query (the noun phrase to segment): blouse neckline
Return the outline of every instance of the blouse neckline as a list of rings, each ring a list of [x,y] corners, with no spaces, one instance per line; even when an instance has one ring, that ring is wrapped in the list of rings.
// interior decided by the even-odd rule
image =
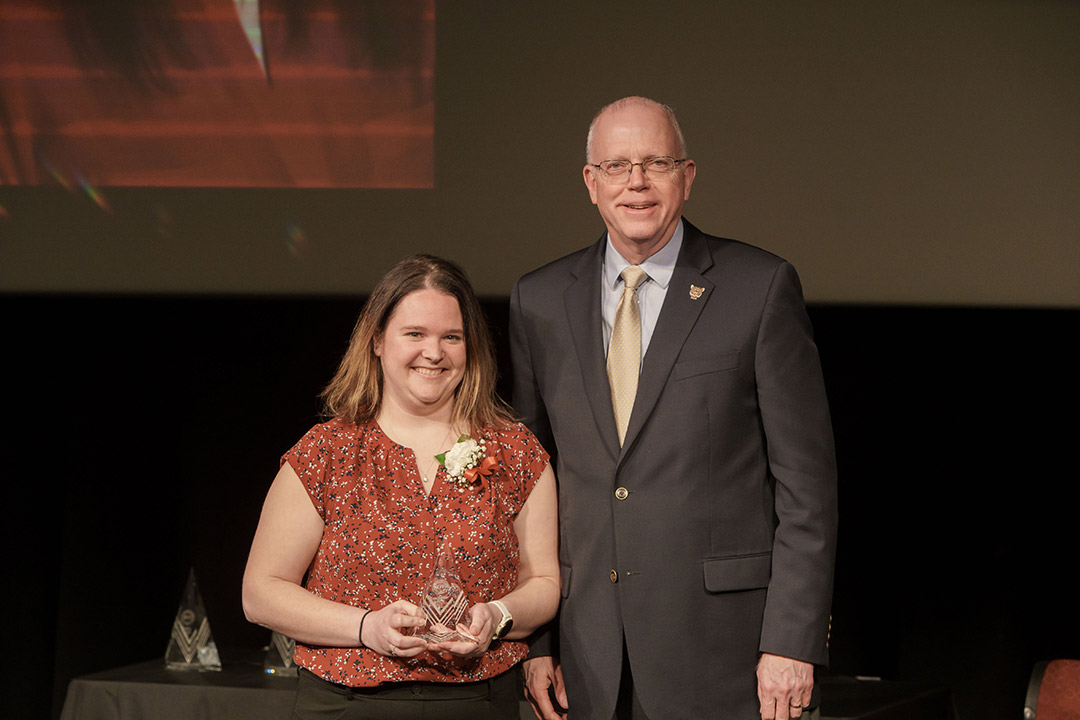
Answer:
[[[426,488],[422,480],[423,476],[419,467],[419,461],[414,450],[393,440],[375,419],[371,419],[371,423],[377,431],[383,441],[399,452],[407,456],[411,456],[412,460],[407,466],[411,475],[411,483],[414,487],[419,487],[421,495],[426,498],[436,497],[440,495],[435,492],[436,485],[445,485],[445,479],[441,476],[445,474],[445,468],[442,463],[437,462],[435,473],[431,480],[431,488]]]

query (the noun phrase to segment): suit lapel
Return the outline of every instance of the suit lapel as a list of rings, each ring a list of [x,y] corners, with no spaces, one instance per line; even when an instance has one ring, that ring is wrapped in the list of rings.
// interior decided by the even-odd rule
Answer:
[[[712,266],[712,259],[703,234],[684,219],[684,240],[666,296],[644,360],[636,397],[620,458],[624,457],[633,444],[655,406],[686,340],[713,292],[714,285],[702,274]],[[690,287],[704,288],[695,300]],[[612,414],[609,394],[608,413]]]
[[[601,311],[600,306],[603,258],[605,235],[585,254],[575,270],[573,280],[564,293],[564,306],[585,389],[585,398],[591,409],[602,440],[614,458],[618,453],[619,448],[609,384],[606,372]]]

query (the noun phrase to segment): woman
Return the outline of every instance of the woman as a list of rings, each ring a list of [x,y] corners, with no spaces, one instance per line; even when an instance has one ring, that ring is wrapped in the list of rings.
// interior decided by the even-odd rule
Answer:
[[[545,451],[494,394],[496,369],[491,339],[478,302],[464,272],[451,262],[420,254],[399,262],[381,279],[361,313],[341,365],[323,394],[329,422],[315,426],[285,457],[266,498],[244,576],[243,599],[247,619],[297,640],[296,661],[302,668],[293,718],[419,717],[421,700],[443,700],[424,707],[424,717],[473,718],[518,718],[517,666],[528,650],[519,640],[555,616],[559,595],[555,482]],[[451,555],[470,606],[456,639],[437,642],[413,634],[426,623],[418,604],[441,550]]]

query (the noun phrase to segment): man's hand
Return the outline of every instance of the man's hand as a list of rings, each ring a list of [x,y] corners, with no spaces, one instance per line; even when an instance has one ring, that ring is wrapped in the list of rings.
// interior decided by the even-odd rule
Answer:
[[[813,685],[813,664],[775,655],[763,654],[757,667],[758,689],[761,716],[763,720],[787,720],[801,717],[803,708],[810,702]]]
[[[536,716],[541,720],[563,720],[566,716],[568,704],[560,665],[556,664],[553,658],[548,656],[530,659],[523,662],[525,690],[525,694]],[[553,691],[558,708],[554,707],[549,696],[549,689]]]

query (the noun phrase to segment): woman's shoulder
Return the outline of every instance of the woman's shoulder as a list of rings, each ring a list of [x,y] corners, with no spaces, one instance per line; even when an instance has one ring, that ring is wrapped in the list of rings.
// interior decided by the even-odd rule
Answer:
[[[523,423],[516,421],[507,421],[491,425],[488,425],[485,429],[484,434],[495,439],[526,439],[534,437],[528,429]]]
[[[539,442],[533,434],[523,423],[515,421],[510,421],[500,424],[486,427],[485,436],[500,446],[515,451],[530,451],[541,450]]]
[[[358,424],[342,418],[335,418],[317,424],[310,428],[297,444],[309,447],[330,446],[340,448],[353,448],[367,443],[372,433],[373,423],[364,423]]]

